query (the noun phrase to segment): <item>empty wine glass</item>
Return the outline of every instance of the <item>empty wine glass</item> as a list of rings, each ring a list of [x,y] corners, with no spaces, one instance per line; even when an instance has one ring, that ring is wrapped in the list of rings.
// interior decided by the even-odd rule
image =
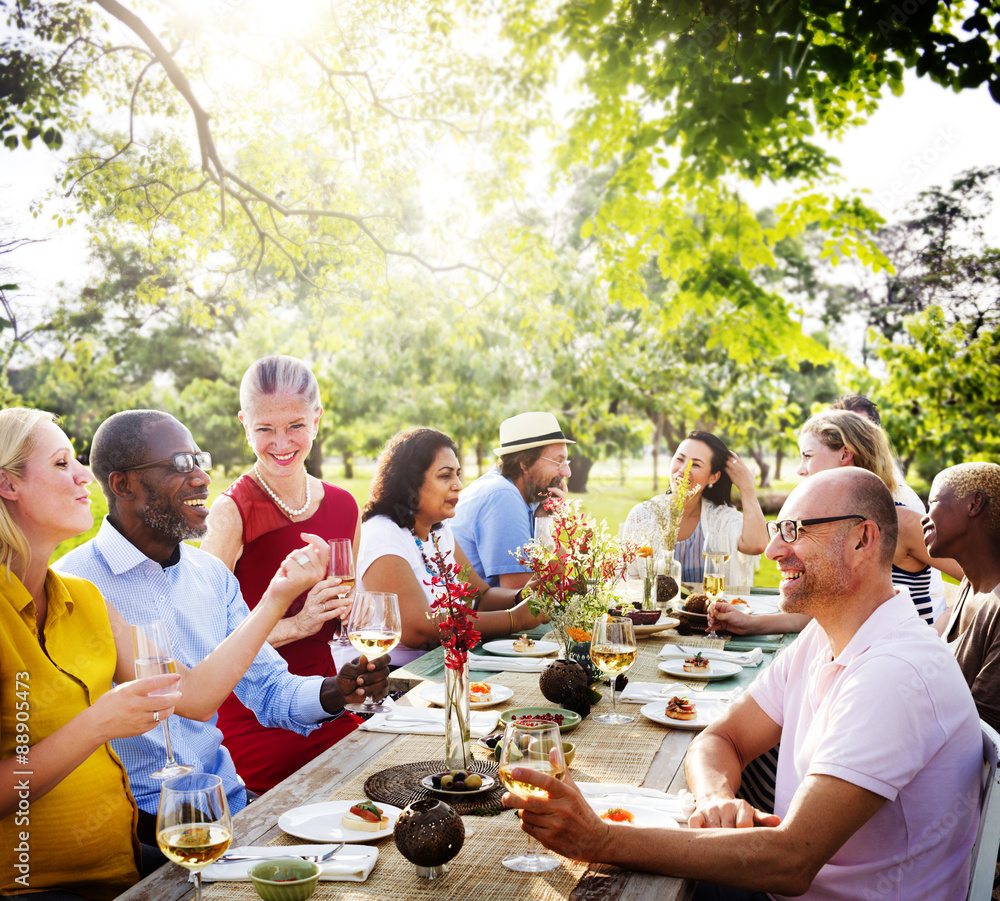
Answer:
[[[543,772],[561,781],[565,778],[566,767],[559,727],[555,723],[521,724],[511,721],[507,725],[503,736],[499,764],[499,779],[509,791],[524,798],[535,796],[547,796],[547,792],[531,784],[514,780],[513,769],[521,767]],[[536,852],[532,838],[529,833],[526,852],[508,854],[501,861],[505,867],[520,872],[543,872],[561,866],[561,861],[549,852]]]
[[[179,776],[167,780],[162,786],[156,822],[157,844],[167,858],[193,872],[196,890],[195,901],[201,901],[201,870],[219,858],[229,847],[232,837],[231,817],[221,779],[215,774],[198,773]]]
[[[535,518],[535,540],[544,548],[550,552],[554,551],[556,546],[555,537],[553,533],[553,521],[551,517],[546,516]]]
[[[350,643],[370,661],[391,652],[401,639],[401,622],[397,596],[391,593],[363,592],[355,598],[348,623],[347,632]],[[379,713],[390,709],[366,695],[363,704],[348,704],[348,709],[363,713]]]
[[[328,578],[337,578],[344,584],[351,586],[351,590],[346,597],[349,597],[354,590],[356,583],[356,575],[352,542],[351,539],[339,538],[329,540],[330,554],[328,569]],[[350,645],[345,624],[342,619],[339,623],[339,644],[346,646]]]
[[[153,620],[146,623],[132,626],[132,633],[135,663],[136,679],[177,672],[176,663],[171,647],[166,625],[163,620]],[[167,760],[162,768],[151,774],[154,779],[164,779],[189,773],[193,770],[194,766],[179,764],[174,757],[167,720],[165,718],[160,721],[164,737]],[[152,691],[151,695],[173,693],[174,688]]]
[[[637,658],[637,647],[631,619],[602,616],[595,620],[592,635],[590,654],[591,659],[597,669],[611,676],[611,687],[612,709],[610,713],[594,716],[592,721],[603,724],[625,724],[633,722],[635,718],[631,715],[617,714],[615,700],[615,681],[618,675],[629,670]]]

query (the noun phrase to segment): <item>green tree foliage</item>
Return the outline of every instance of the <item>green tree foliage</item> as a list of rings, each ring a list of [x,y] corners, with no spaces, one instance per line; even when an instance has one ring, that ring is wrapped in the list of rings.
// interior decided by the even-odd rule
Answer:
[[[469,34],[445,4],[404,0],[291,4],[276,16],[273,4],[253,2],[178,5],[110,0],[21,0],[6,13],[10,32],[3,42],[5,106],[0,125],[7,146],[29,145],[40,133],[53,148],[72,132],[75,154],[62,185],[92,217],[102,238],[123,229],[133,238],[141,235],[156,266],[168,260],[187,274],[199,294],[214,293],[235,276],[296,278],[328,290],[354,284],[383,295],[386,256],[440,272],[468,266],[498,280],[505,262],[489,256],[476,233],[449,232],[448,259],[434,263],[438,234],[422,217],[420,170],[439,154],[456,160],[447,170],[459,191],[462,178],[478,178],[476,160],[499,161],[504,175],[467,191],[483,203],[517,177],[531,81],[512,80],[486,37]]]
[[[989,167],[963,172],[946,187],[934,187],[919,194],[905,219],[879,231],[875,237],[893,266],[877,275],[857,268],[847,308],[864,316],[866,326],[889,340],[904,339],[907,317],[938,304],[950,322],[963,322],[969,340],[974,340],[983,329],[995,329],[1000,323],[1000,248],[992,246],[986,236],[985,225],[994,213],[994,193],[1000,186],[1000,167]]]
[[[973,460],[1000,462],[1000,332],[997,328],[982,329],[973,337],[971,328],[962,322],[949,322],[942,308],[935,306],[904,320],[906,342],[891,342],[882,336],[875,339],[878,354],[889,374],[875,394],[883,413],[883,425],[892,436],[905,465],[914,462],[923,477],[929,479],[946,466]]]

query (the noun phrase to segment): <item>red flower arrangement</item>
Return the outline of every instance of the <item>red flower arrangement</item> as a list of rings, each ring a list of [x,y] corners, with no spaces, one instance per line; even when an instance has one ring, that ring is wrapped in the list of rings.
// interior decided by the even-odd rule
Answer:
[[[434,613],[445,612],[445,618],[437,623],[445,653],[446,668],[460,670],[467,661],[468,653],[482,637],[473,624],[479,617],[473,608],[465,603],[466,599],[478,597],[479,591],[463,578],[462,568],[456,563],[448,563],[438,544],[437,536],[431,533],[435,552],[430,559],[438,573],[425,582],[432,587],[435,599],[429,606]]]

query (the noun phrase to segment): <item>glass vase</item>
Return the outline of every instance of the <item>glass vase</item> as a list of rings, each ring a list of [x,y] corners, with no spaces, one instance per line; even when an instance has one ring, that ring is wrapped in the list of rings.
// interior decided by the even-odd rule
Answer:
[[[662,611],[666,610],[674,601],[679,601],[682,578],[682,564],[675,558],[674,549],[670,549],[665,555],[656,575],[655,606]]]
[[[657,570],[656,563],[656,559],[652,554],[641,558],[641,569],[643,576],[643,598],[642,609],[647,610],[653,609],[656,605],[656,576]]]
[[[449,769],[466,769],[472,761],[470,739],[470,701],[468,661],[466,657],[458,668],[445,667],[445,760]]]

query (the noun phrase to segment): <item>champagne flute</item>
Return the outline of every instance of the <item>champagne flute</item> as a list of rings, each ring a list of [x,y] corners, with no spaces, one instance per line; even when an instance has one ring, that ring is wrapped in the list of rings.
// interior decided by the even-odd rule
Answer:
[[[705,559],[705,565],[703,581],[704,592],[714,601],[722,597],[726,587],[725,562],[729,557],[720,553],[707,553]],[[705,636],[711,639],[716,639],[720,637],[714,629]]]
[[[354,590],[356,583],[356,576],[352,543],[351,539],[339,538],[329,540],[330,556],[328,571],[328,578],[338,578],[342,584],[351,585],[351,591],[347,594],[348,598]],[[342,619],[339,624],[339,644],[343,646],[351,645]]]
[[[132,626],[132,633],[135,663],[136,679],[165,674],[175,674],[177,670],[165,622],[159,619]],[[167,720],[160,720],[164,738],[167,760],[162,768],[151,774],[154,779],[165,779],[190,773],[195,767],[178,763],[174,757]],[[173,692],[174,688],[151,692],[155,695]]]
[[[196,890],[195,901],[201,901],[201,870],[219,858],[229,847],[232,837],[231,819],[226,796],[219,775],[198,773],[179,776],[167,780],[162,786],[156,822],[157,844],[166,857],[193,872]]]
[[[597,669],[611,676],[612,712],[592,717],[594,722],[615,725],[631,723],[636,719],[632,715],[617,714],[615,700],[615,681],[618,675],[631,668],[637,658],[637,647],[631,619],[603,616],[596,619],[594,623],[590,652],[591,659]]]
[[[565,778],[566,768],[559,728],[555,723],[519,724],[512,721],[507,724],[503,737],[499,765],[499,779],[509,791],[524,798],[535,796],[547,796],[546,792],[531,784],[515,780],[511,772],[518,767],[531,769],[543,772],[561,781]],[[561,866],[561,861],[549,852],[536,852],[532,838],[529,833],[526,852],[506,855],[501,862],[505,867],[520,872],[543,872]]]
[[[401,639],[401,622],[397,596],[391,593],[363,592],[355,598],[348,623],[347,632],[350,643],[370,661],[391,652]],[[391,709],[366,696],[362,704],[348,704],[348,709],[362,713],[380,713]]]

